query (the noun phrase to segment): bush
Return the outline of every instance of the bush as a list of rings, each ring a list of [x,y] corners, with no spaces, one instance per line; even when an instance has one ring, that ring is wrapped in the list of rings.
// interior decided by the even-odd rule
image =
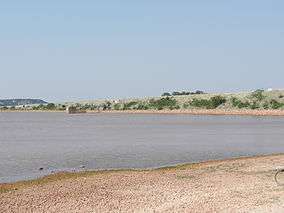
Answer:
[[[49,103],[44,107],[48,110],[52,110],[56,109],[56,107],[54,103]]]
[[[125,103],[123,106],[123,110],[129,110],[133,109],[133,106],[137,105],[138,102],[134,101],[130,101],[132,102]]]
[[[149,108],[146,104],[140,103],[139,103],[137,107],[137,110],[148,110]]]
[[[193,93],[191,94],[205,94],[205,92],[200,90],[197,90]]]
[[[183,91],[181,92],[173,92],[172,94],[173,96],[184,95],[189,95],[193,93],[190,92]]]
[[[98,110],[99,108],[100,107],[94,104],[91,104],[90,106],[90,110]]]
[[[5,106],[1,106],[0,109],[3,110],[8,110],[8,107]]]
[[[239,107],[240,103],[241,103],[241,101],[235,97],[233,97],[232,99],[231,97],[231,102],[233,107]]]
[[[166,108],[171,109],[175,109],[177,106],[177,101],[175,99],[168,97],[164,98],[162,98],[157,100],[151,99],[149,102],[149,108],[158,109],[156,110],[161,110]]]
[[[111,106],[110,102],[106,102],[108,103],[104,103],[98,106],[98,109],[102,109],[103,111],[108,110],[112,109],[111,108]]]
[[[190,105],[194,107],[203,108],[205,108],[209,109],[213,107],[212,106],[210,100],[204,99],[195,99],[195,98],[191,101]]]
[[[269,109],[270,108],[269,103],[265,102],[263,105],[264,110],[265,109]]]
[[[274,109],[278,109],[283,107],[284,105],[284,104],[279,102],[275,100],[271,100],[270,105],[271,103],[271,108]]]
[[[113,107],[114,109],[115,110],[120,110],[121,108],[121,104],[117,103],[116,104],[115,103]]]
[[[250,104],[249,108],[250,106],[250,110],[251,109],[255,110],[253,109],[259,109],[260,107],[258,103],[256,102],[252,102],[254,103]]]
[[[255,91],[251,94],[252,95],[250,96],[258,101],[262,101],[265,97],[263,94],[264,90],[259,89]]]
[[[231,102],[233,106],[233,107],[240,108],[246,108],[250,107],[250,103],[248,101],[244,102],[243,102],[235,97],[234,96],[231,100]]]
[[[32,110],[39,110],[39,106],[32,106]]]
[[[179,109],[182,108],[178,105],[174,106],[176,107],[170,107],[171,110],[175,109]]]
[[[60,105],[60,110],[66,110],[66,105]]]
[[[171,94],[174,96],[176,96],[180,95],[180,92],[178,92],[175,91]]]
[[[182,108],[186,109],[190,107],[190,104],[188,103],[184,103],[182,106]]]
[[[215,97],[211,97],[208,101],[208,99],[193,99],[190,104],[190,105],[194,107],[210,109],[214,109],[223,104],[227,101],[226,100],[224,97],[220,96],[213,96]]]
[[[171,96],[171,94],[167,92],[166,92],[161,95],[162,96]]]
[[[212,102],[212,107],[215,108],[216,108],[221,105],[225,103],[226,103],[226,98],[225,98],[221,96],[215,96],[211,98],[210,97],[211,104]]]
[[[197,91],[193,92],[187,91],[189,92],[185,91],[179,92],[176,91],[172,93],[172,96],[183,95],[190,95],[201,94],[205,94],[205,92],[200,90],[195,90]]]

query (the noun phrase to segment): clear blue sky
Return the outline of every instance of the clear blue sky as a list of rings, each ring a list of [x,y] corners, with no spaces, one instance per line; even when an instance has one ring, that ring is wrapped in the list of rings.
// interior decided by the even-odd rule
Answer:
[[[164,91],[201,89],[207,91],[235,91],[269,87],[276,88],[284,88],[284,1],[266,0],[201,0],[197,1],[183,0],[145,0],[141,1],[125,0],[87,1],[89,0],[41,0],[0,1],[0,98],[41,98],[51,101],[125,97],[135,97],[160,95]]]

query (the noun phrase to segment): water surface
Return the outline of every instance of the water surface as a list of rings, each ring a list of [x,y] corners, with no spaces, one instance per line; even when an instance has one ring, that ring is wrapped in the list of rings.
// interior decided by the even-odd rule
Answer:
[[[69,115],[64,113],[14,112],[0,113],[0,182],[8,182],[39,177],[54,171],[85,169],[135,168],[143,168],[167,166],[181,163],[203,161],[211,159],[221,159],[233,157],[277,153],[284,152],[284,117],[220,116],[165,115],[143,114],[87,114]],[[44,168],[40,172],[39,168]]]

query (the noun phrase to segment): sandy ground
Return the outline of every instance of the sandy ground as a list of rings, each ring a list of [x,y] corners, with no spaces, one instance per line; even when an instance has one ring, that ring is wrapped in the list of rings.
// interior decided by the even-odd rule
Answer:
[[[148,171],[116,171],[84,173],[57,180],[39,182],[24,187],[20,187],[16,190],[0,193],[0,212],[284,212],[284,186],[277,186],[273,179],[276,168],[284,168],[284,155],[270,156],[217,161],[180,166],[173,168],[166,168]],[[21,186],[18,182],[13,187]]]

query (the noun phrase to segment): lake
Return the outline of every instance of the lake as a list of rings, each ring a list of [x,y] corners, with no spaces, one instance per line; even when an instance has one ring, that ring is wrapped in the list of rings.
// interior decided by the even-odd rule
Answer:
[[[191,162],[205,161],[211,159],[224,159],[233,157],[258,155],[284,152],[284,117],[223,116],[207,116],[163,114],[81,114],[69,115],[64,113],[34,112],[5,112],[0,114],[0,183],[35,178],[54,172],[63,171],[121,168],[153,168]]]

